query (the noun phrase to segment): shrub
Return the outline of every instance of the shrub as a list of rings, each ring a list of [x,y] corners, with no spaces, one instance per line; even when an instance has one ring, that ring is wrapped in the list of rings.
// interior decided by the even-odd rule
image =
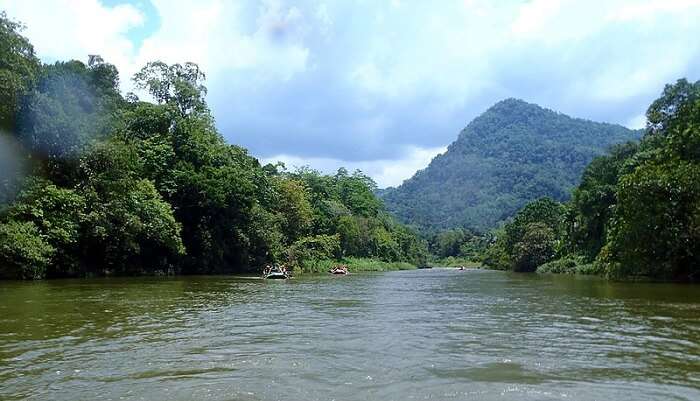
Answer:
[[[9,279],[39,279],[43,278],[55,249],[40,235],[39,230],[34,223],[12,221],[0,224],[0,278]]]
[[[592,263],[586,263],[586,259],[582,256],[570,256],[554,260],[539,266],[536,271],[538,273],[574,274],[590,275],[597,274],[601,274],[600,266]]]

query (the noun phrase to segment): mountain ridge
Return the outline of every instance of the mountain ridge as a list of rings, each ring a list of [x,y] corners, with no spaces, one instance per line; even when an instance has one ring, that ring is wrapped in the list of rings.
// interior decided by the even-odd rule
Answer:
[[[511,216],[528,201],[544,196],[560,200],[568,200],[570,190],[577,184],[585,166],[596,156],[602,154],[611,145],[641,138],[641,130],[632,130],[619,125],[577,118],[515,98],[507,98],[496,103],[469,123],[443,153],[436,156],[429,164],[397,187],[388,188],[380,192],[389,210],[404,222],[424,229],[435,230],[460,227],[481,231],[489,229]]]

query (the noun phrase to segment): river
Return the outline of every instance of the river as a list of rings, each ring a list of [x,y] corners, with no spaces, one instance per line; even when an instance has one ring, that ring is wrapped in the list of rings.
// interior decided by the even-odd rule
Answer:
[[[0,282],[0,400],[300,400],[700,400],[700,286],[673,284],[611,283],[599,279],[472,270],[434,269],[380,273],[360,273],[344,277],[306,276],[284,282],[242,277],[188,277]]]

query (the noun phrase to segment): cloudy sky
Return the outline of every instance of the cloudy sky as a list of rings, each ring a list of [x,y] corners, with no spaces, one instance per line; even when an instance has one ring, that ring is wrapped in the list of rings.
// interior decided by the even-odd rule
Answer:
[[[120,68],[123,90],[131,90],[130,76],[148,61],[159,59],[170,63],[194,61],[207,71],[208,100],[221,132],[230,142],[243,145],[263,161],[282,160],[290,166],[307,165],[329,172],[342,165],[364,170],[382,186],[398,185],[445,148],[471,119],[500,99],[515,96],[574,116],[638,127],[644,125],[644,110],[666,84],[682,77],[700,80],[700,0],[436,0],[315,0],[0,0],[0,8],[27,25],[26,33],[44,62],[74,58],[86,61],[88,54],[99,54]]]

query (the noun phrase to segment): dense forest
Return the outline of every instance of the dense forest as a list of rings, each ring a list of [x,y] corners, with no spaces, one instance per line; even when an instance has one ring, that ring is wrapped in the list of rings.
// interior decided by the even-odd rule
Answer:
[[[614,278],[642,277],[678,280],[700,280],[700,81],[693,83],[680,79],[676,84],[666,86],[660,98],[653,102],[647,112],[647,130],[641,141],[613,146],[606,155],[595,158],[587,167],[569,202],[562,204],[546,197],[528,204],[507,224],[495,233],[493,244],[486,250],[483,261],[488,266],[510,270],[566,273],[599,274]]]
[[[447,152],[434,158],[429,166],[396,188],[391,188],[381,193],[388,209],[403,222],[418,227],[422,230],[432,232],[448,229],[465,229],[484,232],[511,217],[528,202],[544,196],[560,201],[567,200],[586,166],[595,157],[604,153],[608,146],[639,138],[642,132],[627,129],[621,126],[576,119],[515,99],[507,99],[496,104],[471,122],[460,134],[457,140],[449,146]]]
[[[196,64],[149,63],[132,78],[137,88],[153,100],[145,102],[132,93],[121,95],[117,68],[94,55],[87,62],[73,61],[42,64],[21,32],[23,27],[2,13],[0,23],[0,164],[0,278],[22,278],[67,277],[110,274],[209,274],[253,270],[268,262],[284,262],[305,270],[322,260],[349,258],[371,258],[387,262],[425,263],[427,243],[384,211],[383,203],[374,195],[375,183],[359,171],[350,173],[343,169],[331,176],[309,169],[288,172],[282,164],[263,166],[243,148],[225,143],[205,102],[204,74]]]

